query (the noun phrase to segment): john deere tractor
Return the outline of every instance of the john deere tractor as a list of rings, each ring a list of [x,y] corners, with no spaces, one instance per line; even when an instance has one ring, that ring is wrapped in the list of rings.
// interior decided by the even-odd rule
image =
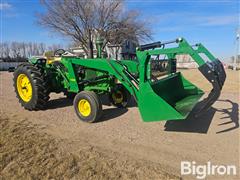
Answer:
[[[17,67],[14,73],[14,87],[20,103],[26,110],[40,110],[46,108],[47,101],[49,100],[49,94],[53,92],[58,93],[63,92],[68,98],[74,98],[73,104],[76,113],[80,120],[87,122],[96,122],[101,118],[102,110],[102,103],[98,95],[104,94],[108,94],[111,104],[117,107],[122,108],[127,107],[130,97],[134,98],[138,106],[143,121],[182,120],[186,118],[200,100],[204,93],[202,90],[184,78],[180,71],[178,72],[176,66],[176,55],[187,54],[199,65],[199,70],[212,85],[213,89],[209,94],[202,102],[198,113],[200,113],[208,108],[218,99],[226,77],[224,69],[221,62],[217,59],[201,44],[197,44],[192,47],[184,38],[179,38],[175,40],[166,42],[156,42],[139,46],[136,50],[136,60],[115,60],[102,57],[102,41],[97,41],[97,57],[93,59],[88,59],[80,58],[72,54],[61,49],[57,50],[53,55],[48,55],[41,57],[33,57],[29,59],[27,63],[23,63]],[[176,44],[176,47],[165,48],[169,44]],[[206,61],[202,55],[206,55],[207,59]]]

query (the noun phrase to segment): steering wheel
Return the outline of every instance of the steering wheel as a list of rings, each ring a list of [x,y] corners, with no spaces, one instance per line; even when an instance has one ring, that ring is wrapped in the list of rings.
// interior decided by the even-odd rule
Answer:
[[[54,56],[62,56],[62,53],[63,55],[66,51],[63,49],[56,49],[58,50],[54,51]]]

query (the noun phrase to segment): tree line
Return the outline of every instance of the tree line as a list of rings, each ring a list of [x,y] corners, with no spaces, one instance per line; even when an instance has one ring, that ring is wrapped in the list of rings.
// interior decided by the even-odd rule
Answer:
[[[27,60],[27,58],[31,57],[32,56],[36,56],[43,55],[44,52],[49,51],[54,51],[54,50],[62,48],[62,46],[58,44],[55,44],[48,46],[47,45],[43,43],[29,42],[2,42],[4,43],[0,43],[1,52],[0,57],[1,60],[5,62],[23,62]]]
[[[231,63],[234,63],[236,58],[236,63],[238,63],[239,65],[240,61],[240,55],[237,55],[237,58],[236,56],[232,56],[231,59]]]

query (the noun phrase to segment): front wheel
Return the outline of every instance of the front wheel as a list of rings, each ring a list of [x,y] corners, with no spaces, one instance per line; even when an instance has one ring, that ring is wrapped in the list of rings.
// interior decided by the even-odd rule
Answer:
[[[73,102],[75,111],[80,120],[90,123],[97,122],[101,116],[102,112],[102,105],[100,100],[97,95],[93,92],[89,91],[82,91],[76,95]]]

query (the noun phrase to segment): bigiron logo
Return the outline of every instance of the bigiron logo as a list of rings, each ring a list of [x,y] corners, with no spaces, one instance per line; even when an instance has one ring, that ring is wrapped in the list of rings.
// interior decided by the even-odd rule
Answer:
[[[182,161],[181,164],[181,175],[192,175],[196,176],[197,179],[204,179],[208,176],[214,176],[219,175],[217,176],[230,175],[236,175],[237,173],[237,169],[235,165],[213,165],[209,160],[206,164],[202,165],[198,165],[195,161],[190,162],[188,161]]]

